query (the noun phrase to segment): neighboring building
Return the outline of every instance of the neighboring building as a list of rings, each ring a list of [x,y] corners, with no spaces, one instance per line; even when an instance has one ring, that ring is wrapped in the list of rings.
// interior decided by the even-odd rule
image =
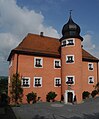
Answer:
[[[70,14],[70,16],[69,21],[63,26],[62,33],[62,38],[58,39],[44,36],[42,31],[40,35],[32,34],[29,33],[23,40],[16,48],[12,50],[8,58],[9,63],[10,61],[9,68],[9,97],[10,95],[11,81],[10,81],[13,74],[18,73],[19,73],[22,78],[22,86],[24,90],[23,103],[26,103],[26,94],[27,94],[33,91],[33,92],[37,93],[37,97],[41,97],[42,101],[46,101],[46,96],[48,92],[53,91],[57,93],[56,101],[57,100],[61,100],[61,95],[65,96],[64,97],[64,101],[65,103],[72,102],[76,94],[77,101],[79,104],[82,100],[82,92],[87,91],[91,92],[98,81],[98,63],[99,59],[93,56],[82,48],[81,41],[82,43],[83,39],[80,35],[80,27],[75,23],[73,21]]]

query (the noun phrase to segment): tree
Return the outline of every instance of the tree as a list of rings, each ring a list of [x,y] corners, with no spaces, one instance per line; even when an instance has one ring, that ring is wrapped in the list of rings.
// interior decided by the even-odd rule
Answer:
[[[23,90],[21,86],[21,79],[19,75],[20,74],[13,74],[12,81],[11,79],[12,86],[10,94],[11,93],[12,102],[16,103],[17,105],[20,101],[21,104],[23,95]]]

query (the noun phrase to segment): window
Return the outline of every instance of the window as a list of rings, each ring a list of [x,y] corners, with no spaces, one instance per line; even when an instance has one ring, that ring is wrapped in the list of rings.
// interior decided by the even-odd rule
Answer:
[[[66,46],[66,40],[63,40],[62,42],[62,46]]]
[[[54,86],[57,87],[61,86],[61,79],[59,78],[55,78],[54,81]]]
[[[28,77],[22,77],[22,86],[25,87],[29,87],[30,85],[30,78]]]
[[[93,68],[93,63],[88,63],[88,70],[93,71],[94,67]]]
[[[75,39],[73,38],[65,40],[62,41],[62,46],[71,46],[75,45]]]
[[[88,79],[88,84],[93,84],[94,82],[94,76],[89,76]]]
[[[42,77],[34,77],[34,87],[42,87]]]
[[[74,45],[74,39],[68,39],[66,44],[68,45],[66,46],[73,45]]]
[[[43,67],[43,59],[41,58],[34,58],[34,67],[41,68]]]
[[[61,67],[61,63],[60,60],[54,60],[54,67],[56,68],[60,68]]]
[[[74,55],[66,55],[66,63],[74,63]]]
[[[75,80],[74,76],[66,76],[66,83],[67,85],[71,85],[74,84]]]

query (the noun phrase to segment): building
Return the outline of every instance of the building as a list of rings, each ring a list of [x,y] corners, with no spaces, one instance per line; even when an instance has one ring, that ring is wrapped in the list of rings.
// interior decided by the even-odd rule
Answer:
[[[27,94],[33,91],[33,92],[37,93],[37,97],[41,97],[42,101],[46,101],[46,96],[48,92],[53,91],[57,93],[56,101],[57,100],[61,100],[61,95],[65,96],[64,97],[64,101],[65,103],[72,102],[76,95],[77,101],[79,104],[82,100],[82,94],[85,90],[90,92],[94,89],[94,85],[97,84],[98,80],[98,63],[99,59],[98,59],[83,49],[82,45],[83,39],[80,35],[80,27],[72,20],[71,15],[71,13],[68,22],[63,26],[62,33],[62,38],[58,39],[44,36],[42,31],[40,35],[32,34],[29,33],[23,40],[16,48],[12,50],[8,58],[9,63],[10,61],[9,68],[9,97],[10,95],[11,81],[10,81],[13,74],[18,73],[19,73],[22,78],[22,86],[24,90],[23,103],[26,103],[26,94]]]

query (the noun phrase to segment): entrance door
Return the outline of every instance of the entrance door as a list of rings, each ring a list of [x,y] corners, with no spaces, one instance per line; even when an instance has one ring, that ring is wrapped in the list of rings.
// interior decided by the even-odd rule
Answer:
[[[73,93],[72,92],[68,92],[67,95],[67,99],[69,103],[72,103],[73,101]]]

